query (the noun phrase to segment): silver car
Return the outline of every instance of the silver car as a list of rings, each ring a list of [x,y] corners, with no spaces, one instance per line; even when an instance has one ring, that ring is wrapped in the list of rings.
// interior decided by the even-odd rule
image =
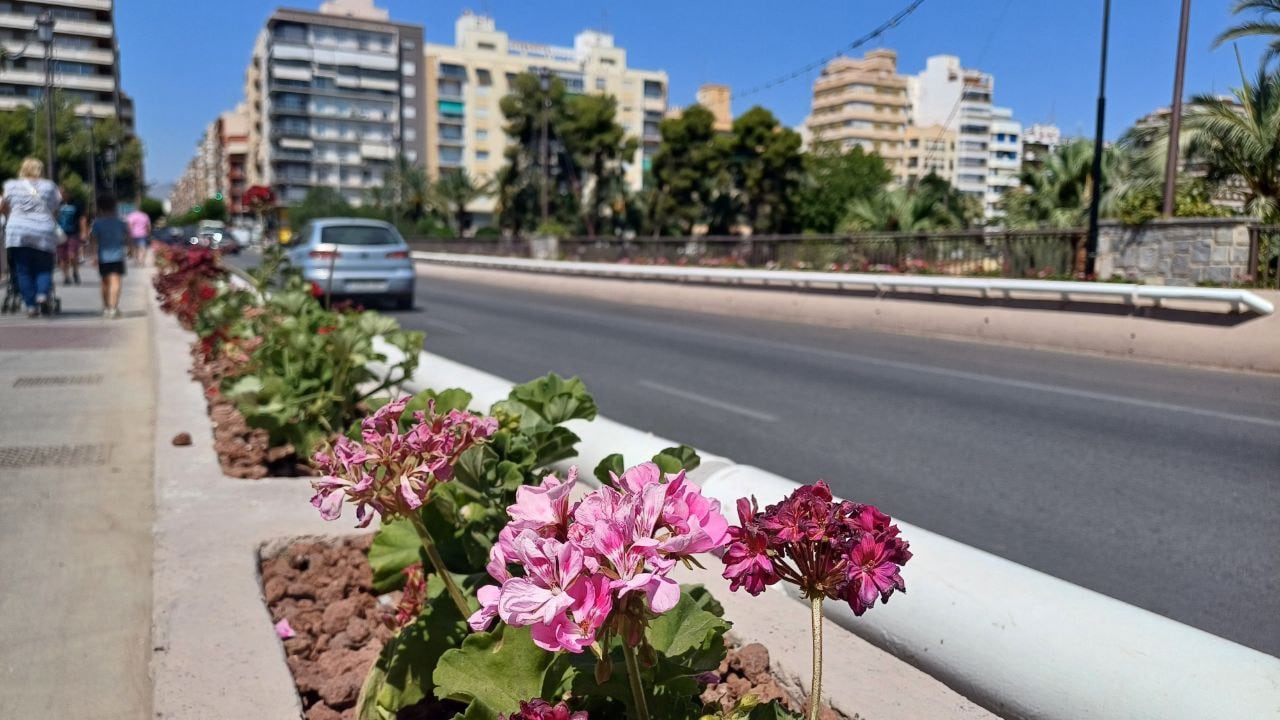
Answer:
[[[319,293],[342,297],[378,297],[391,298],[398,310],[412,308],[416,275],[408,246],[394,226],[382,221],[351,218],[326,218],[313,220],[301,228],[288,248],[289,261]]]

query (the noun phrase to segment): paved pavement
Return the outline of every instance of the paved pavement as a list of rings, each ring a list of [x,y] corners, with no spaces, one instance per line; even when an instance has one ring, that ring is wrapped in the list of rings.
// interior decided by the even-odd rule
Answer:
[[[96,272],[88,268],[83,286],[60,288],[65,314],[55,319],[31,320],[23,316],[0,316],[0,538],[0,718],[96,717],[105,720],[135,720],[151,716],[150,647],[153,496],[152,467],[154,395],[148,321],[145,311],[147,277],[136,271],[126,278],[121,305],[125,317],[112,321],[102,319]]]

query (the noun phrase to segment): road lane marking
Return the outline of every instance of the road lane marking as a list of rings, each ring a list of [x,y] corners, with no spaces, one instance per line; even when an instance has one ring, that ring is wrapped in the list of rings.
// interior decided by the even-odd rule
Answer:
[[[641,380],[638,384],[644,387],[673,396],[689,400],[722,410],[734,413],[763,422],[777,422],[778,418],[772,415],[689,391],[676,388],[648,380]]]
[[[469,334],[469,330],[459,325],[445,321],[434,319],[430,317],[424,317],[420,319],[424,325],[456,334],[465,335]]]

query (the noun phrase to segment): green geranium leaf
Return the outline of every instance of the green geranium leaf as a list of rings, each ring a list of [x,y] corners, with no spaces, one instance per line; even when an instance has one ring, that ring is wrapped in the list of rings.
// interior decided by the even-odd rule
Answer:
[[[572,419],[594,419],[598,411],[594,399],[587,391],[582,381],[577,377],[566,379],[552,373],[515,387],[511,390],[509,398],[535,413],[546,422],[552,425],[557,425]]]
[[[242,396],[256,395],[264,390],[264,383],[257,375],[246,375],[239,378],[224,388],[224,394],[235,399]]]
[[[397,520],[383,524],[376,534],[368,554],[368,561],[373,573],[373,589],[379,593],[385,593],[402,587],[404,582],[403,569],[420,561],[421,543],[411,523],[406,520]]]
[[[435,667],[434,678],[437,696],[483,706],[473,711],[489,713],[476,715],[469,708],[467,717],[495,717],[499,713],[513,713],[518,711],[520,702],[542,696],[548,668],[556,656],[535,646],[527,629],[503,625],[493,633],[473,633],[466,638],[461,647],[445,653]]]
[[[374,672],[379,671],[384,674],[376,699],[377,710],[392,717],[401,709],[427,698],[434,690],[429,672],[442,661],[444,655],[463,642],[469,630],[456,607],[445,593],[437,593],[429,598],[423,611],[415,621],[402,629],[384,648],[374,667]]]
[[[690,584],[682,586],[682,592],[686,594],[696,603],[697,607],[713,614],[717,617],[723,618],[724,612],[724,608],[704,586],[700,584]]]
[[[715,669],[725,654],[723,635],[731,625],[704,607],[707,601],[701,595],[706,589],[698,588],[683,588],[680,601],[673,609],[654,619],[650,624],[647,636],[648,641],[665,661],[662,674],[667,677],[693,675]]]
[[[694,448],[683,445],[662,449],[652,460],[661,468],[664,473],[677,473],[681,470],[692,471],[700,465],[700,458]]]
[[[787,710],[779,701],[775,700],[763,705],[759,705],[752,709],[748,717],[749,720],[803,720],[802,716],[793,713]]]
[[[615,453],[607,456],[601,460],[594,470],[594,476],[603,484],[610,484],[612,480],[610,473],[621,476],[625,470],[624,460],[621,454]]]

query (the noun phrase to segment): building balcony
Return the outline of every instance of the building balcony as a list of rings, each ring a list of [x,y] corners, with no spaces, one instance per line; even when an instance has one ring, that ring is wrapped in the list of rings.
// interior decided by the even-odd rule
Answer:
[[[89,91],[113,92],[116,88],[114,75],[83,75],[54,73],[54,85],[56,89],[91,90]],[[9,83],[43,87],[45,80],[44,71],[14,70],[0,70],[0,83]]]

